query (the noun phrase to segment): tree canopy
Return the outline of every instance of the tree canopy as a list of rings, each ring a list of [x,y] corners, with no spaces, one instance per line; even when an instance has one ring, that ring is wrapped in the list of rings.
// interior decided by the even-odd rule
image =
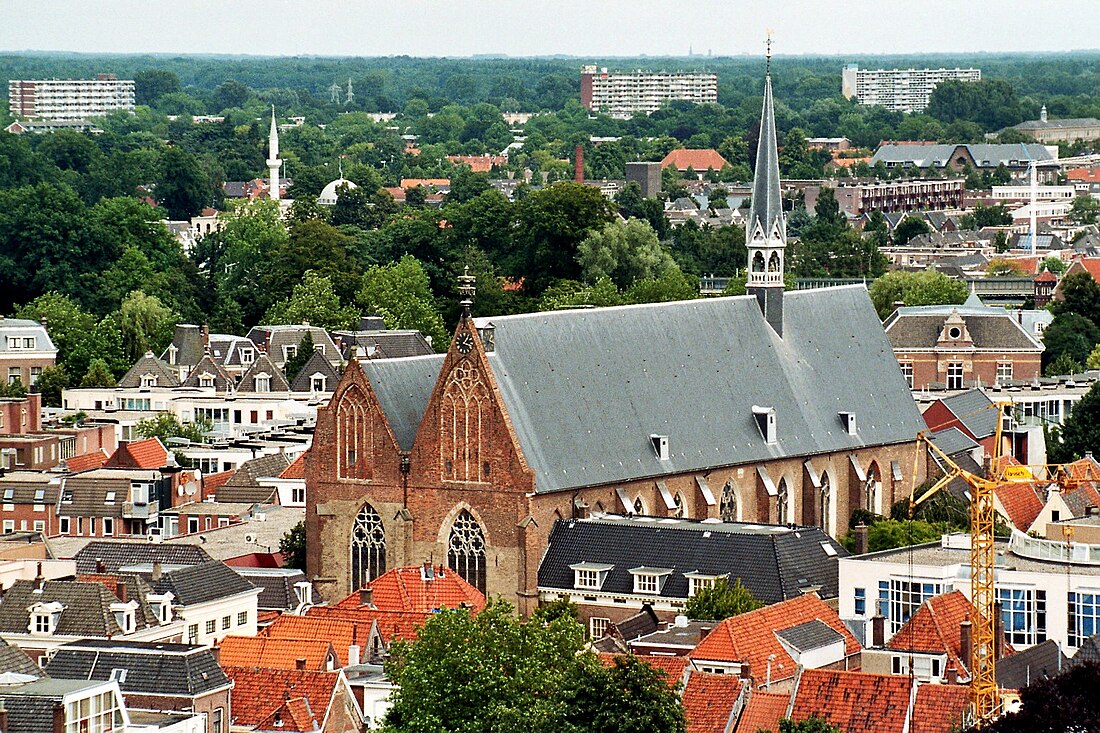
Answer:
[[[690,620],[720,620],[762,607],[764,604],[755,598],[750,591],[743,586],[739,578],[732,584],[724,577],[718,579],[711,585],[700,590],[688,599],[684,611]]]

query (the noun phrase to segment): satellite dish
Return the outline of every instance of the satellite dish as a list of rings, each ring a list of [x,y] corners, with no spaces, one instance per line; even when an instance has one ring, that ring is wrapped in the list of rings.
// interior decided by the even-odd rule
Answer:
[[[192,496],[196,494],[198,489],[198,483],[193,481],[189,482],[185,485],[185,491],[188,496]]]
[[[184,487],[180,485],[177,489],[177,493],[180,497],[184,495]]]
[[[255,544],[257,537],[253,534],[246,534],[244,537],[245,542],[251,544]]]

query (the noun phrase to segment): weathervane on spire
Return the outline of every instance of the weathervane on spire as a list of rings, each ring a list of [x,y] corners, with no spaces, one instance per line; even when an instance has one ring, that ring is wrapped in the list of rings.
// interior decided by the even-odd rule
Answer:
[[[476,291],[475,285],[476,281],[476,277],[469,274],[469,268],[466,266],[463,274],[457,278],[459,283],[458,291],[462,298],[460,304],[463,314],[463,318],[469,318],[471,314],[470,310],[473,303],[473,298]]]
[[[772,36],[773,32],[772,29],[767,29],[766,52],[766,71],[770,76],[770,64],[772,56],[772,52],[771,48],[772,44]]]

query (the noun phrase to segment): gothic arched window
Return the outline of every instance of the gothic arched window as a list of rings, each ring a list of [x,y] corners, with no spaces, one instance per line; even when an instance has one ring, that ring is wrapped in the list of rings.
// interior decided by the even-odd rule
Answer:
[[[484,533],[480,525],[468,510],[462,510],[455,519],[451,528],[448,546],[448,566],[484,594],[486,590],[486,550]]]
[[[822,473],[821,477],[820,500],[820,526],[826,534],[830,533],[829,519],[831,508],[831,486],[829,477],[827,473]]]
[[[372,475],[373,449],[373,432],[368,403],[365,395],[358,386],[352,386],[341,397],[336,413],[337,467],[339,478],[370,479]]]
[[[356,591],[386,571],[385,542],[385,533],[381,518],[371,505],[367,503],[356,516],[351,538],[351,590]]]
[[[765,269],[765,260],[763,254],[758,251],[753,255],[752,268],[753,272],[763,272]]]
[[[490,417],[489,390],[479,373],[470,361],[464,361],[452,370],[441,401],[440,414],[440,444],[441,478],[445,481],[468,482],[483,482],[487,480],[489,464],[482,461],[483,441],[488,435]]]
[[[723,490],[720,505],[720,517],[723,522],[736,522],[738,519],[738,505],[736,493],[734,486],[732,482],[727,482]]]
[[[786,524],[790,522],[789,514],[789,491],[786,479],[781,479],[777,492],[776,502],[777,510],[777,524]]]
[[[685,504],[683,495],[680,492],[674,495],[674,509],[671,515],[677,518],[683,518],[685,515]]]

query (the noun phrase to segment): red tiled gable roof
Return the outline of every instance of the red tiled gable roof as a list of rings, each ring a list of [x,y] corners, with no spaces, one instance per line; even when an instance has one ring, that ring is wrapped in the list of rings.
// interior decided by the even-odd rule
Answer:
[[[475,614],[485,607],[485,598],[483,594],[467,582],[456,572],[435,567],[432,580],[426,580],[421,566],[393,568],[367,584],[372,592],[372,603],[374,608],[384,611],[406,611],[426,613],[442,608],[459,608],[466,604]],[[335,608],[350,609],[364,608],[360,602],[360,592],[355,592],[336,603]]]
[[[376,623],[378,631],[383,641],[388,643],[396,639],[408,641],[416,640],[420,628],[432,614],[428,612],[396,611],[388,611],[366,608],[353,609],[317,606],[307,610],[307,618],[323,618],[327,620],[339,620],[354,624],[357,628],[356,634],[368,634],[372,623]],[[360,647],[365,648],[361,641]]]
[[[1044,507],[1045,501],[1040,495],[1040,490],[1034,482],[1020,482],[1018,483],[1006,483],[1000,484],[994,488],[994,492],[1010,522],[1018,529],[1023,532],[1027,532]]]
[[[235,469],[227,471],[207,475],[203,477],[203,492],[204,496],[214,493],[230,479],[236,473]]]
[[[1083,167],[1069,170],[1065,173],[1067,180],[1100,183],[1100,167]]]
[[[777,731],[779,721],[785,717],[787,708],[790,702],[790,694],[751,691],[749,700],[739,718],[734,733],[757,733],[762,730]]]
[[[1010,264],[1018,269],[1022,272],[1028,274],[1035,274],[1038,270],[1042,259],[1037,257],[1017,257],[1013,258],[1002,258]]]
[[[369,623],[359,624],[345,619],[326,617],[311,612],[317,609],[313,608],[305,616],[281,615],[270,624],[262,633],[266,637],[296,640],[327,640],[332,644],[340,666],[347,665],[349,646],[356,645],[362,650],[368,648],[371,627]]]
[[[711,660],[725,662],[748,662],[754,677],[763,674],[768,665],[769,656],[776,655],[771,664],[772,681],[787,679],[795,675],[796,663],[779,641],[775,633],[817,619],[828,625],[844,637],[846,657],[860,652],[861,646],[833,609],[814,594],[808,594],[724,620],[687,655],[693,660]]]
[[[635,655],[635,659],[665,673],[667,682],[670,687],[676,689],[683,683],[685,673],[688,667],[689,662],[687,658],[682,656],[643,656]],[[605,666],[610,667],[614,665],[616,659],[628,655],[604,652],[599,653],[600,662]]]
[[[955,685],[923,684],[918,687],[909,732],[914,733],[948,733],[968,728],[963,722],[969,711],[969,686]]]
[[[904,731],[910,699],[909,679],[904,676],[882,675],[819,669],[803,670],[795,693],[791,719],[798,722],[814,717],[822,718],[846,733],[900,733]]]
[[[65,461],[68,472],[75,473],[101,467],[107,462],[108,456],[102,448],[93,452],[77,456],[72,456]]]
[[[334,650],[331,643],[326,640],[302,640],[264,637],[228,636],[221,640],[219,661],[223,665],[280,669],[296,669],[298,660],[305,660],[306,669],[320,671],[328,669],[329,660]]]
[[[168,465],[170,454],[157,437],[122,444],[108,460],[105,465],[109,467],[115,467],[145,469],[159,469]]]
[[[242,727],[255,727],[273,717],[287,699],[306,699],[313,716],[323,720],[331,702],[340,676],[340,672],[329,672],[255,668],[223,665],[224,672],[234,682],[231,724]]]
[[[688,733],[725,733],[732,716],[733,707],[741,694],[742,680],[736,675],[712,674],[693,672],[689,677],[682,699]]]
[[[1058,278],[1050,270],[1044,270],[1035,278],[1035,282],[1057,282]]]
[[[1090,274],[1095,280],[1100,281],[1100,258],[1095,258],[1083,257],[1074,261],[1067,270],[1066,275],[1074,274],[1081,271],[1081,267]]]
[[[905,625],[891,638],[886,647],[891,650],[922,652],[948,655],[948,666],[954,664],[961,677],[968,678],[969,660],[962,659],[960,624],[970,618],[971,603],[960,591],[956,590],[933,598],[922,604]]]
[[[677,149],[669,152],[660,163],[662,169],[672,166],[681,171],[690,168],[699,173],[703,173],[712,168],[716,171],[720,170],[728,163],[715,149]]]
[[[305,452],[303,452],[278,476],[282,479],[304,479],[304,474]]]
[[[320,724],[313,712],[308,700],[303,697],[287,699],[266,718],[258,723],[253,730],[258,732],[272,731],[306,733],[320,729]]]
[[[1063,464],[1063,471],[1073,479],[1100,480],[1100,465],[1093,459],[1087,458],[1083,458],[1071,463]]]

